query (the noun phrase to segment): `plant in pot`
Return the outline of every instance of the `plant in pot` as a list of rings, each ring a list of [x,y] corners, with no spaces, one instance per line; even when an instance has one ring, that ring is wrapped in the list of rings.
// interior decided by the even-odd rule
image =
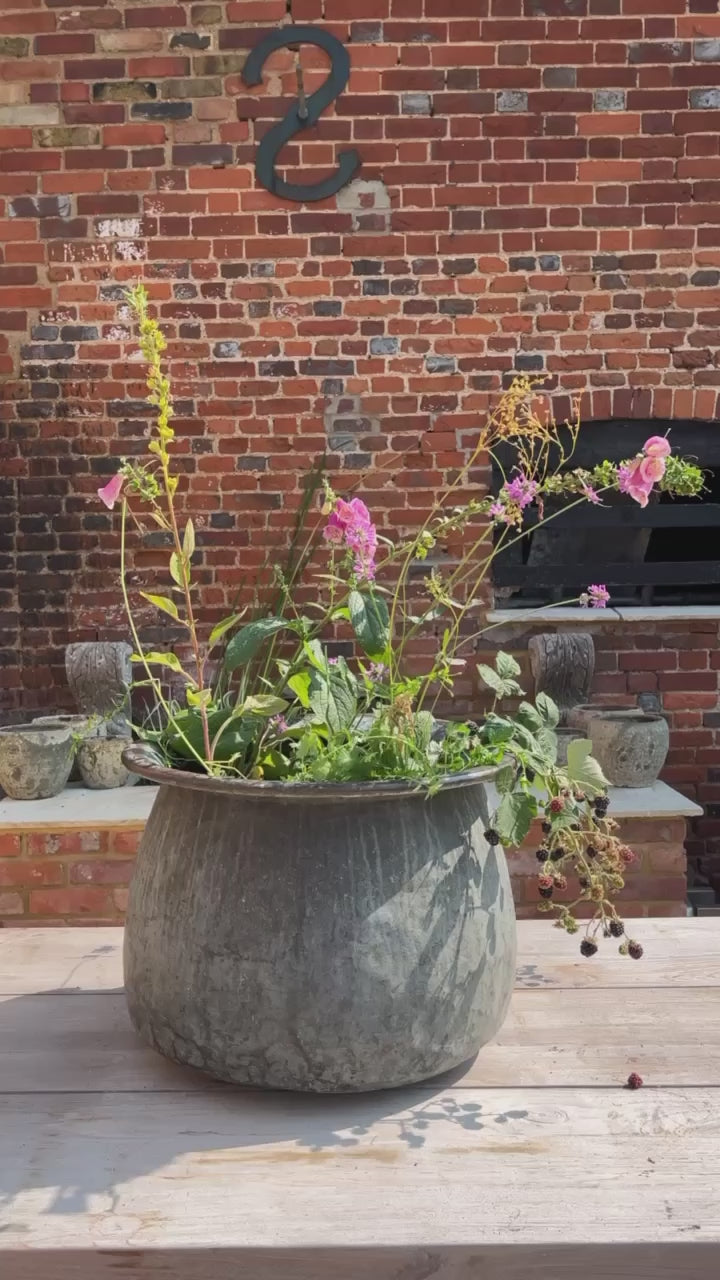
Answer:
[[[561,433],[541,412],[529,381],[514,382],[479,433],[475,448],[413,533],[392,540],[381,535],[360,497],[338,497],[327,481],[309,486],[287,563],[277,569],[263,607],[229,615],[201,640],[193,521],[179,517],[180,485],[174,470],[171,390],[161,363],[165,341],[139,285],[131,291],[156,419],[147,465],[127,460],[99,494],[110,508],[121,501],[121,581],[139,663],[156,706],[151,726],[124,754],[130,769],[161,785],[141,846],[130,894],[125,942],[125,978],[130,1015],[139,1033],[162,1053],[225,1080],[284,1089],[342,1091],[382,1088],[425,1079],[465,1061],[499,1029],[515,978],[515,918],[503,845],[518,846],[537,817],[545,835],[538,853],[539,903],[569,935],[579,931],[575,908],[589,912],[580,949],[590,957],[603,933],[617,938],[622,951],[637,956],[612,902],[631,852],[620,843],[608,815],[604,780],[585,739],[570,744],[566,766],[556,763],[558,710],[547,696],[524,702],[515,660],[505,653],[479,671],[495,702],[481,724],[439,719],[439,709],[478,643],[483,588],[496,550],[523,535],[523,511],[548,495],[593,502],[619,487],[640,501],[653,486],[693,493],[703,485],[696,466],[672,457],[665,439],[650,439],[643,455],[623,465],[558,473],[549,462]],[[140,594],[180,628],[188,643],[176,653],[145,649],[135,621],[127,573],[128,518],[145,519],[145,511],[170,545],[167,589]],[[518,467],[496,496],[483,496],[469,483],[479,460],[499,442],[514,444]],[[166,693],[166,672],[185,689],[182,701]],[[608,593],[594,585],[586,602],[602,608]],[[489,783],[501,794],[496,814],[489,814]],[[332,654],[351,635],[345,656]]]

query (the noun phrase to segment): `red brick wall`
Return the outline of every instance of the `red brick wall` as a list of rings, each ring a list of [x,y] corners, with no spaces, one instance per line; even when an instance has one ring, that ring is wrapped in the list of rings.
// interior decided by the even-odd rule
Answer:
[[[128,886],[141,833],[140,827],[92,830],[32,831],[0,833],[0,927],[76,924],[121,924],[124,918]],[[627,873],[626,888],[617,902],[625,916],[683,916],[686,911],[686,864],[684,847],[685,823],[682,818],[650,821],[628,820],[622,823],[623,838],[634,847],[639,861]],[[538,865],[534,853],[540,842],[537,830],[527,842],[527,847],[508,858],[518,918],[536,918],[538,905],[537,882]]]
[[[67,641],[125,634],[116,586],[117,533],[93,494],[123,455],[142,451],[148,414],[118,305],[127,282],[143,277],[170,341],[187,505],[200,523],[198,563],[208,610],[223,612],[244,577],[287,535],[301,471],[327,446],[331,464],[352,474],[378,463],[364,493],[380,522],[392,527],[425,508],[498,391],[515,370],[545,373],[562,415],[572,394],[583,393],[584,417],[717,418],[720,311],[720,22],[716,0],[187,0],[154,6],[141,0],[4,0],[0,17],[0,366],[6,427],[0,435],[0,534],[10,549],[0,568],[0,717],[13,718],[63,701],[62,650]],[[314,128],[287,149],[291,179],[327,173],[337,151],[355,145],[363,159],[360,181],[323,205],[288,205],[255,186],[253,164],[257,143],[294,94],[292,54],[281,50],[266,64],[263,87],[249,92],[240,78],[244,57],[263,31],[288,20],[323,24],[348,46],[353,67],[347,90]],[[683,751],[709,748],[695,694],[711,694],[710,642],[702,666],[667,669]],[[604,677],[638,683],[654,678],[632,636]],[[306,44],[302,54],[310,90],[325,77],[325,57]],[[139,577],[165,561],[155,536],[136,555]],[[690,784],[717,787],[706,772]],[[684,756],[670,768],[700,766]]]

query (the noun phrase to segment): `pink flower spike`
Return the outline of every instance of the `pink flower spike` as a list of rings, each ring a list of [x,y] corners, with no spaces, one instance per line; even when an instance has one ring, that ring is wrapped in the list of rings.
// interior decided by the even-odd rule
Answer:
[[[672,451],[671,446],[666,437],[656,436],[651,436],[645,443],[643,447],[643,451],[646,456],[650,458],[664,458],[670,455]]]
[[[111,478],[105,486],[97,490],[97,494],[100,499],[109,510],[113,509],[115,504],[120,496],[124,481],[124,476],[119,471]]]
[[[595,489],[589,484],[582,484],[582,492],[585,498],[591,503],[596,505],[601,504],[601,500]]]

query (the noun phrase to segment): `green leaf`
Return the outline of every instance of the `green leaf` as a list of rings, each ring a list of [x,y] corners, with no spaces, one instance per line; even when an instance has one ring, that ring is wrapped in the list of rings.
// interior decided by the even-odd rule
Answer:
[[[512,656],[502,651],[497,654],[495,665],[498,674],[505,680],[511,679],[521,674],[521,667]]]
[[[540,714],[532,704],[524,701],[520,705],[516,713],[517,720],[526,728],[534,732],[539,731],[543,725],[543,720]]]
[[[190,561],[195,551],[195,530],[192,520],[188,519],[184,532],[183,543],[183,553],[187,561]]]
[[[351,623],[358,642],[370,659],[378,660],[386,655],[389,643],[389,616],[386,603],[381,597],[367,591],[352,590],[348,602]]]
[[[553,729],[557,727],[560,717],[559,709],[553,700],[546,694],[541,692],[536,696],[535,703],[535,707],[542,718],[543,722],[548,728]]]
[[[176,603],[171,599],[145,592],[140,592],[140,595],[158,609],[168,614],[174,619],[179,621],[178,609]]]
[[[289,625],[285,619],[276,617],[267,617],[257,619],[241,628],[229,642],[226,651],[224,661],[225,668],[229,671],[233,671],[237,668],[248,663],[253,659],[267,639]]]
[[[169,567],[170,575],[175,583],[179,586],[184,587],[184,581],[180,557],[174,552],[170,555]]]
[[[521,845],[528,833],[532,822],[537,813],[537,800],[533,795],[523,792],[507,792],[502,798],[494,822],[503,844],[515,848]]]
[[[576,739],[569,743],[567,753],[567,773],[571,782],[585,790],[595,793],[603,792],[608,784],[597,761],[591,756],[592,744],[588,739]]]
[[[515,680],[502,677],[492,668],[484,664],[479,664],[477,668],[478,674],[486,685],[495,693],[498,698],[503,698],[511,696],[521,696],[523,691]]]
[[[303,671],[296,674],[288,679],[287,683],[289,687],[295,694],[304,709],[310,709],[310,702],[309,693],[311,680],[309,673]]]
[[[355,717],[357,706],[356,699],[342,669],[338,666],[330,668],[326,674],[313,671],[311,677],[309,699],[311,707],[318,720],[334,733],[350,727]]]
[[[217,623],[210,633],[208,643],[210,648],[239,622],[242,616],[241,614],[234,614],[223,619]]]
[[[308,660],[313,668],[320,673],[325,674],[330,670],[327,655],[318,639],[304,642],[303,648]]]
[[[502,796],[512,790],[514,784],[516,771],[513,765],[505,765],[499,772],[495,780],[495,784],[498,791]]]
[[[133,660],[143,662],[149,665],[157,665],[166,667],[174,671],[184,674],[182,666],[178,657],[173,653],[164,653],[152,651],[143,655],[133,655]]]
[[[536,736],[536,748],[538,753],[543,757],[543,764],[552,766],[557,762],[558,741],[557,736],[553,730],[544,726],[538,732]]]
[[[248,697],[243,703],[240,709],[240,713],[268,717],[282,713],[287,708],[288,703],[285,699],[269,694],[261,694]]]

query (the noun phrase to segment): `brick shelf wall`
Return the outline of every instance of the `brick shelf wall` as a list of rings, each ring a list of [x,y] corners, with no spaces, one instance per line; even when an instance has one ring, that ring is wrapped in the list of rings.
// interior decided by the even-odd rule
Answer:
[[[134,859],[153,797],[153,788],[141,788],[127,801],[134,811],[122,820],[123,792],[97,793],[70,790],[54,801],[32,802],[32,812],[24,802],[0,801],[0,927],[72,924],[122,924]],[[629,793],[614,792],[613,804],[623,838],[636,852],[639,860],[628,869],[625,888],[619,900],[623,914],[630,916],[683,916],[686,912],[686,858],[684,844],[687,817],[697,808],[669,788],[657,783],[655,788]],[[539,830],[531,833],[523,849],[508,857],[517,913],[521,919],[537,915],[537,862],[533,853],[540,843]],[[115,810],[107,820],[102,820],[103,803]]]

